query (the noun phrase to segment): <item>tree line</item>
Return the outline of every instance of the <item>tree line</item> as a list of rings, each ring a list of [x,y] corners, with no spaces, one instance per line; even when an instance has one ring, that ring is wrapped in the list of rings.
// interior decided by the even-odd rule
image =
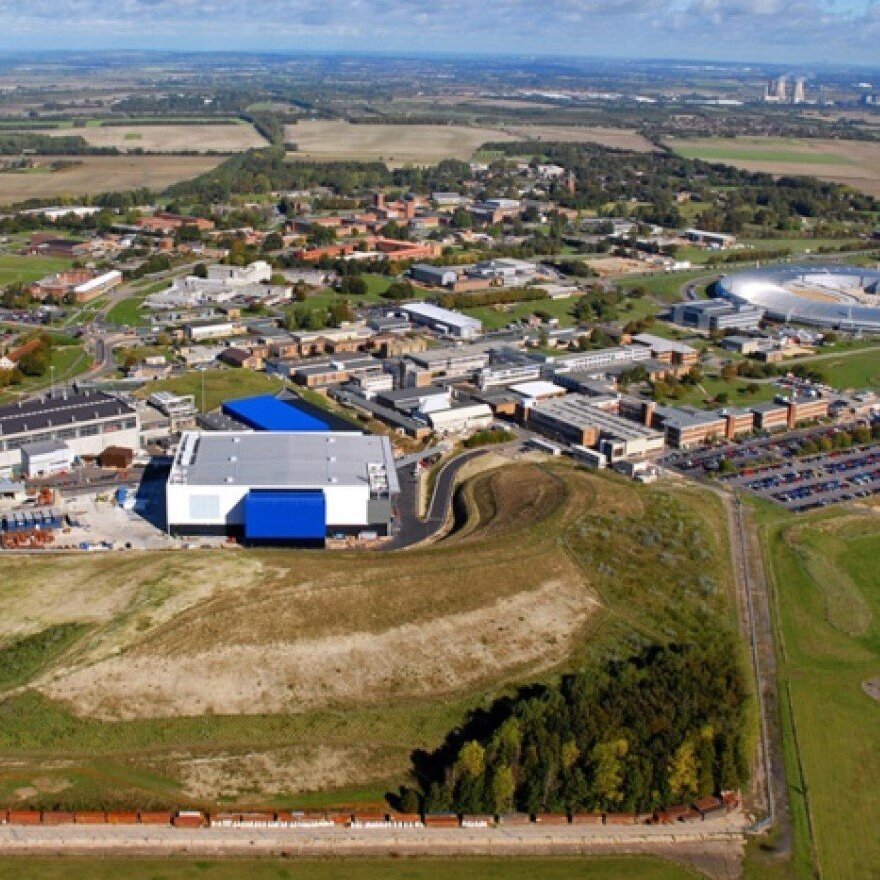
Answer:
[[[483,712],[476,712],[463,727],[452,732],[437,752],[414,755],[414,773],[419,788],[401,792],[411,807],[417,798],[426,811],[501,814],[514,810],[531,813],[589,811],[642,812],[743,786],[749,776],[743,713],[747,690],[732,637],[720,633],[694,644],[651,645],[623,660],[609,660],[598,669],[566,676],[556,684],[529,688]]]

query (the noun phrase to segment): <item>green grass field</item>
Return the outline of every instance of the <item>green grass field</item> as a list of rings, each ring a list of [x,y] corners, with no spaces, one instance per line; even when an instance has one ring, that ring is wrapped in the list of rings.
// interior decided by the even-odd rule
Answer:
[[[282,382],[277,378],[255,371],[217,368],[204,371],[193,370],[181,376],[152,383],[143,391],[144,396],[163,389],[178,394],[195,394],[196,404],[201,411],[209,411],[217,408],[225,400],[267,393],[277,393],[282,387]],[[206,398],[202,400],[202,387]]]
[[[538,311],[547,313],[554,317],[559,319],[559,326],[568,327],[575,325],[575,319],[571,313],[577,300],[577,295],[568,299],[531,301],[497,307],[491,306],[484,306],[462,309],[464,313],[470,316],[481,320],[485,329],[492,330],[504,328],[511,322],[528,317]]]
[[[123,875],[128,880],[539,880],[658,880],[694,880],[701,875],[661,860],[636,857],[605,858],[597,857],[588,859],[521,859],[375,860],[371,859],[314,861],[300,860],[169,860],[5,859],[0,862],[0,874],[6,880],[116,880]]]
[[[59,258],[4,254],[0,256],[0,287],[12,284],[27,284],[38,280],[48,275],[69,269],[72,265],[71,261]]]
[[[687,404],[695,406],[709,408],[713,405],[711,401],[723,392],[728,394],[727,406],[745,406],[772,400],[777,392],[777,388],[771,383],[755,383],[759,387],[753,392],[748,391],[749,381],[738,379],[726,381],[716,376],[705,375],[700,387],[687,387],[684,395],[671,402],[675,405],[682,405]],[[703,388],[707,392],[708,397],[703,392]]]
[[[712,270],[704,269],[676,272],[665,272],[648,275],[638,275],[620,279],[617,283],[618,288],[625,290],[640,287],[645,289],[648,295],[664,303],[674,303],[683,299],[681,290],[690,282],[710,275],[714,277]]]
[[[843,354],[839,357],[820,358],[805,362],[805,365],[818,369],[827,375],[829,381],[834,387],[842,389],[851,388],[867,388],[880,389],[880,349],[873,349],[851,354]]]
[[[863,692],[863,682],[880,676],[880,582],[877,577],[877,562],[880,557],[880,531],[873,516],[838,512],[798,519],[765,505],[758,512],[773,591],[778,636],[786,757],[797,844],[793,871],[798,880],[815,877],[813,861],[825,880],[875,877],[880,860],[880,837],[873,822],[861,818],[874,816],[880,808],[880,704]]]
[[[50,362],[55,368],[54,378],[56,383],[68,382],[90,368],[92,361],[80,343],[75,345],[53,347]],[[51,370],[44,375],[37,377],[26,377],[21,384],[8,386],[0,392],[0,402],[7,402],[23,395],[44,388],[48,388],[52,380]]]
[[[826,152],[807,152],[791,149],[767,147],[714,147],[713,146],[675,146],[675,152],[686,158],[720,163],[731,162],[765,162],[813,165],[842,165],[855,164],[850,160],[834,153]]]
[[[108,322],[123,326],[136,327],[149,326],[148,315],[140,309],[146,295],[140,295],[121,300],[110,309],[107,315]]]

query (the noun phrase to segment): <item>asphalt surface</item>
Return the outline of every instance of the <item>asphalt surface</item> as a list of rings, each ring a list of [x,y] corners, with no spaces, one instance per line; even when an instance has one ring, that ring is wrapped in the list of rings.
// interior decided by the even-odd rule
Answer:
[[[387,550],[398,550],[418,544],[436,535],[444,527],[451,504],[457,475],[466,463],[490,451],[497,451],[499,447],[495,446],[488,449],[483,448],[463,453],[444,464],[436,478],[433,496],[426,517],[420,518],[418,509],[419,491],[419,479],[413,475],[410,466],[398,470],[401,491],[398,501],[398,530],[393,539],[383,547]]]

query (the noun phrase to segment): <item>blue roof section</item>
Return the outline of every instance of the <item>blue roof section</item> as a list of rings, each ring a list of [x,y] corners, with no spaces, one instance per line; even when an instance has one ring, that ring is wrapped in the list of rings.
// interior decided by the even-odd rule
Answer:
[[[321,432],[329,430],[329,423],[297,406],[295,402],[278,398],[271,395],[262,395],[229,401],[222,404],[222,412],[255,430],[266,431]]]

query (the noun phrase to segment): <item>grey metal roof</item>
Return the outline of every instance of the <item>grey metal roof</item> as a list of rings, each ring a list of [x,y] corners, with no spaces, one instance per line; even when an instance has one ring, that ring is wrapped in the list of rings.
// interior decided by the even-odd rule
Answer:
[[[53,440],[47,441],[40,441],[24,445],[22,448],[22,452],[29,456],[44,455],[68,449],[67,444],[61,441]]]
[[[79,392],[67,391],[8,406],[0,407],[0,435],[11,436],[45,430],[51,428],[59,428],[102,419],[109,419],[115,416],[130,416],[136,414],[133,407],[117,398],[97,390],[84,390]]]
[[[389,438],[351,433],[247,432],[188,432],[183,435],[169,478],[169,484],[200,486],[234,485],[261,488],[324,488],[334,486],[369,486],[368,465],[385,465],[392,492],[399,491]]]
[[[880,330],[880,271],[838,265],[773,267],[739,272],[721,279],[717,285],[718,293],[736,302],[753,304],[764,309],[769,317],[784,321],[793,321],[808,324],[856,329]],[[789,288],[800,284],[815,287],[827,300],[799,296]]]

